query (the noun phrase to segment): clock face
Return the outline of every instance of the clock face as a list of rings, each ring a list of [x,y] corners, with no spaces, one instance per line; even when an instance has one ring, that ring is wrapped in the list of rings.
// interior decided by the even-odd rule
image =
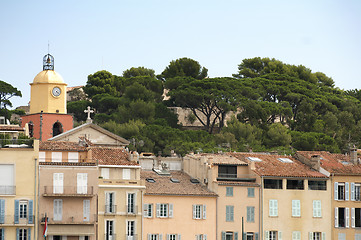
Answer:
[[[61,93],[61,89],[58,87],[54,87],[52,90],[52,92],[53,96],[57,96],[56,97],[60,95]]]

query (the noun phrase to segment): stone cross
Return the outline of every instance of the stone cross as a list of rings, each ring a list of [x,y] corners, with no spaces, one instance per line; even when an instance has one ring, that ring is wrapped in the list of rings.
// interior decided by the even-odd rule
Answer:
[[[90,114],[95,112],[93,111],[95,110],[91,110],[89,105],[87,108],[87,110],[83,110],[85,111],[83,112],[88,114],[87,121],[88,122],[92,122],[92,119],[90,118]]]

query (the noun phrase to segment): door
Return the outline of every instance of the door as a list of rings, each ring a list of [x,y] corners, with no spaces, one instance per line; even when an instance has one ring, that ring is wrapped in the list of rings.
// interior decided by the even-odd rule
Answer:
[[[77,176],[77,193],[80,194],[87,194],[87,173],[78,173]]]
[[[127,224],[127,240],[134,240],[135,230],[135,221],[128,221]]]
[[[111,220],[107,220],[106,223],[106,240],[113,240],[113,221]]]
[[[53,173],[53,193],[56,194],[63,194],[63,173]]]

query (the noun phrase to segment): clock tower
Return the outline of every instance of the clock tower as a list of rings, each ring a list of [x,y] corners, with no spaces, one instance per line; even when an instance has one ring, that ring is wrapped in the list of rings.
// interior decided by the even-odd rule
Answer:
[[[54,71],[54,59],[52,55],[48,54],[43,57],[43,71],[42,71],[36,75],[32,83],[30,83],[31,89],[30,110],[28,115],[22,117],[22,127],[28,126],[30,136],[44,141],[61,133],[72,129],[73,125],[73,117],[67,114],[66,103],[66,84],[58,73]]]

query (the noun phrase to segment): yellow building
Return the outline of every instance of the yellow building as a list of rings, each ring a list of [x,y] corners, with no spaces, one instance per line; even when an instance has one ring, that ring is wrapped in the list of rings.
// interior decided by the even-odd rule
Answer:
[[[30,140],[25,143],[30,146],[22,145],[10,145],[6,149],[4,146],[0,147],[0,239],[25,239],[29,240],[33,239],[37,239],[37,225],[35,224],[37,221],[37,200],[36,196],[37,184],[37,162],[39,145],[39,141]]]
[[[210,191],[199,183],[199,181],[180,171],[161,171],[157,170],[157,173],[153,171],[142,171],[141,176],[144,181],[145,179],[146,188],[143,201],[143,240],[179,240],[183,239],[210,240],[216,239],[216,208],[217,194]]]
[[[316,170],[329,172],[331,181],[331,185],[330,189],[332,193],[330,197],[331,205],[329,210],[333,217],[329,220],[332,227],[332,239],[337,240],[361,240],[361,170],[360,159],[358,158],[356,149],[352,149],[349,155],[337,154],[333,154],[324,151],[318,152],[313,151],[311,152],[301,151],[297,152],[297,157],[304,162],[312,167]]]
[[[261,186],[259,195],[260,201],[260,213],[261,239],[268,240],[299,240],[303,239],[316,240],[331,240],[331,214],[330,210],[331,206],[331,185],[328,176],[313,169],[292,157],[277,155],[249,153],[233,153],[232,155],[242,161],[249,163],[254,172],[258,176],[256,181]]]
[[[184,171],[193,177],[198,179],[209,189],[219,195],[217,202],[217,224],[214,226],[217,231],[216,239],[225,240],[242,240],[242,233],[245,240],[259,240],[260,223],[259,218],[259,185],[256,181],[256,176],[252,171],[248,163],[231,156],[224,154],[190,154],[184,157]]]
[[[98,199],[98,239],[101,240],[140,240],[142,235],[142,200],[143,192],[145,188],[144,183],[140,178],[140,166],[137,162],[128,160],[129,156],[123,147],[106,147],[92,146],[89,152],[93,160],[98,163],[99,171],[99,175],[98,184],[99,188]]]

